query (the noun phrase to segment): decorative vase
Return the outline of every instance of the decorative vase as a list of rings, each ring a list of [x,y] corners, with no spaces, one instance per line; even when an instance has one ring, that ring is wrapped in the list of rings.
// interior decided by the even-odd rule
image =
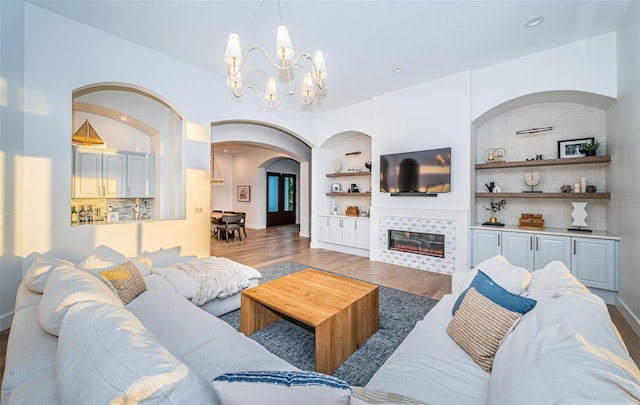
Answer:
[[[495,216],[491,216],[489,220],[490,223],[495,223],[497,222],[497,218]]]
[[[594,150],[587,150],[589,151],[585,151],[585,156],[596,156],[596,151]]]

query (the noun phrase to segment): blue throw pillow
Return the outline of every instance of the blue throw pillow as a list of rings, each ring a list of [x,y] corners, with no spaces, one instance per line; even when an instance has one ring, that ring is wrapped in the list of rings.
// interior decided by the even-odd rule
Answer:
[[[517,295],[511,293],[496,283],[487,275],[478,269],[478,273],[466,290],[462,292],[453,307],[452,314],[457,311],[468,290],[473,287],[481,294],[495,303],[508,310],[513,312],[517,312],[523,315],[535,307],[537,301]]]
[[[273,405],[296,405],[303,404],[326,405],[349,405],[352,389],[346,382],[328,375],[309,371],[244,371],[246,372],[229,373],[218,376],[211,382],[216,393],[223,404],[228,405],[245,405],[250,404]]]

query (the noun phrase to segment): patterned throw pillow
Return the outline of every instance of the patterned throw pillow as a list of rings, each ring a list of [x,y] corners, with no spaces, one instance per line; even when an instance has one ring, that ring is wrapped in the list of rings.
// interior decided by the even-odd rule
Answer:
[[[137,267],[130,261],[127,261],[118,267],[112,270],[106,270],[99,273],[106,279],[107,279],[116,290],[120,298],[125,305],[129,303],[135,298],[147,289],[144,279]]]
[[[303,404],[326,405],[348,405],[350,400],[351,388],[346,382],[328,375],[309,371],[245,371],[247,372],[229,373],[218,376],[211,382],[219,398],[224,405],[243,405],[250,404],[273,405],[296,405]]]
[[[469,354],[476,363],[487,372],[491,372],[494,357],[502,341],[522,316],[520,313],[511,311],[500,306],[478,292],[475,288],[471,287],[465,296],[447,328],[447,332],[456,343]]]

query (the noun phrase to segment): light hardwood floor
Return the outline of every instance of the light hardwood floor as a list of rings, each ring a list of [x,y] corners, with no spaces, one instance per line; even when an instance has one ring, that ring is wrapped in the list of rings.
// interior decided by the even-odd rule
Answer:
[[[384,263],[371,261],[367,258],[320,249],[309,249],[310,239],[298,236],[298,227],[284,226],[259,230],[247,229],[248,237],[241,241],[234,239],[228,242],[211,239],[211,255],[225,257],[254,267],[259,268],[285,261],[292,261],[370,282],[437,299],[451,291],[451,277],[444,275]],[[613,306],[608,306],[613,321],[621,335],[634,361],[640,365],[640,340],[617,309]],[[0,332],[0,379],[3,377],[7,339],[9,330]]]

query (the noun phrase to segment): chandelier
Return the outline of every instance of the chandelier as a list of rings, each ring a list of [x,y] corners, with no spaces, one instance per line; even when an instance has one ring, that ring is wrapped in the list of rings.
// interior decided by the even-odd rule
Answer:
[[[301,54],[294,59],[295,54],[288,30],[285,25],[278,25],[276,32],[275,61],[264,48],[259,46],[253,46],[244,54],[242,54],[239,34],[230,32],[227,43],[224,58],[227,68],[227,84],[235,98],[241,98],[248,88],[255,92],[266,107],[276,109],[287,96],[296,95],[305,106],[312,104],[323,85],[322,81],[327,77],[326,65],[322,51],[316,50],[312,56],[306,53]],[[276,70],[276,74],[283,73],[286,78],[287,87],[280,98],[275,77],[269,77],[266,82],[264,94],[253,85],[245,85],[242,80],[243,69],[249,69],[246,65],[248,56],[254,52],[262,53]],[[291,70],[300,68],[300,61],[308,61],[310,68],[303,76],[297,92],[294,90],[293,77],[295,73]]]

